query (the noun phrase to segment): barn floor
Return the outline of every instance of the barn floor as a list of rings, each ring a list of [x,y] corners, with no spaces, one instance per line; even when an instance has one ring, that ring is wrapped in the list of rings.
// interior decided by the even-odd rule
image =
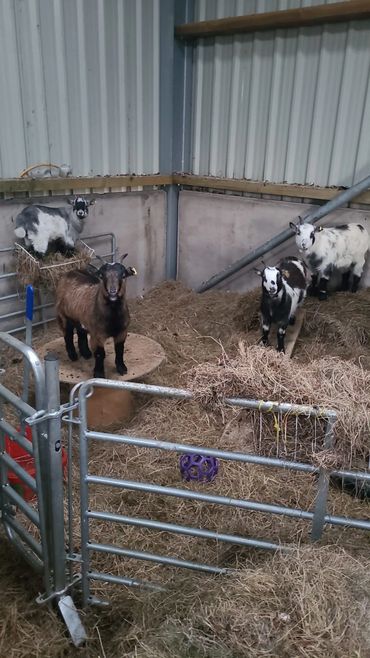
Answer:
[[[0,533],[0,656],[29,657],[86,656],[210,658],[236,658],[248,656],[357,656],[361,658],[370,655],[370,637],[360,630],[370,623],[368,535],[359,531],[328,528],[319,548],[309,548],[307,523],[161,497],[138,497],[135,493],[93,489],[91,507],[160,519],[278,541],[301,544],[300,552],[284,557],[189,538],[122,527],[113,529],[103,522],[92,527],[92,536],[108,543],[240,568],[240,574],[228,578],[197,576],[153,565],[97,555],[93,565],[101,569],[168,583],[168,593],[161,596],[98,585],[95,592],[112,600],[111,610],[82,613],[91,641],[86,649],[78,651],[69,645],[61,622],[56,624],[54,614],[33,603],[41,586],[12,552]],[[131,301],[132,331],[149,336],[160,343],[168,356],[164,365],[147,379],[150,383],[185,386],[192,366],[217,359],[223,354],[236,355],[240,339],[253,346],[258,340],[258,290],[247,294],[216,292],[197,295],[178,283],[168,282],[154,289],[142,299]],[[297,343],[293,360],[301,370],[308,363],[329,354],[360,363],[370,370],[370,289],[353,296],[340,292],[325,303],[307,299],[305,324]],[[247,425],[236,420],[222,422],[216,414],[207,411],[197,402],[183,404],[173,401],[141,401],[136,415],[127,427],[114,430],[183,441],[235,450],[250,449]],[[223,464],[217,479],[207,486],[207,491],[306,508],[313,506],[317,487],[313,477],[235,464]],[[91,448],[90,467],[94,473],[149,480],[156,483],[181,486],[176,457],[168,454],[97,444]],[[370,519],[369,502],[359,500],[332,488],[328,505],[333,513]],[[17,366],[6,353],[7,381],[14,381],[15,391],[20,383]],[[59,335],[57,329],[48,328],[47,340]],[[35,348],[46,339],[41,334],[35,340]],[[78,458],[75,463],[77,492]],[[78,548],[79,537],[77,528],[75,539]]]

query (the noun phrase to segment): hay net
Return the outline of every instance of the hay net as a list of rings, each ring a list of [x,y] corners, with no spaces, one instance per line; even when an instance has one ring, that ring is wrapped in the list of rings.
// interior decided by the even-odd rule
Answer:
[[[68,271],[81,268],[89,264],[95,256],[94,250],[81,240],[77,241],[75,249],[75,254],[70,257],[67,257],[58,252],[48,254],[45,258],[39,259],[34,256],[19,243],[15,243],[15,266],[19,281],[23,285],[31,284],[35,286],[41,286],[47,289],[54,290],[60,277]]]
[[[227,422],[233,417],[240,423],[251,421],[253,425],[253,450],[262,455],[308,460],[316,465],[346,468],[356,466],[365,469],[368,465],[369,450],[370,388],[370,373],[357,364],[334,357],[325,357],[304,365],[273,350],[255,346],[248,346],[240,340],[237,356],[231,358],[224,352],[217,362],[199,364],[186,373],[187,384],[201,404]],[[324,443],[326,420],[318,414],[318,418],[277,413],[272,408],[270,413],[228,410],[223,401],[226,396],[314,406],[320,409],[334,410],[338,416],[334,427],[335,439],[331,451],[325,450]]]

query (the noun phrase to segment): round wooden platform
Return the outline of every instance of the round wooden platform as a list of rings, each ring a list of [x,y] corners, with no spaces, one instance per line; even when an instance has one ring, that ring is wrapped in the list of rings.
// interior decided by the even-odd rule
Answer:
[[[105,345],[106,356],[105,361],[105,375],[107,379],[126,381],[140,380],[151,373],[159,367],[165,359],[165,353],[161,345],[148,337],[133,333],[129,333],[125,343],[124,360],[129,372],[123,377],[116,372],[115,363],[114,343],[111,338]],[[65,350],[64,338],[60,337],[45,344],[37,350],[39,356],[43,359],[47,352],[52,352],[58,356],[60,363],[60,382],[72,385],[93,378],[94,356],[87,360],[81,357],[75,362],[70,361]]]

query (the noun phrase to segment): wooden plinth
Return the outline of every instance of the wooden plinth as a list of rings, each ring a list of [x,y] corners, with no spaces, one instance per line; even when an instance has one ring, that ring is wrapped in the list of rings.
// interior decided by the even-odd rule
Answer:
[[[127,375],[121,376],[116,372],[114,360],[115,360],[114,345],[112,340],[106,342],[105,374],[106,378],[121,381],[127,381],[142,380],[160,366],[165,359],[165,353],[161,345],[146,336],[130,333],[127,338],[125,345],[124,361],[128,369]],[[88,425],[90,429],[102,429],[116,425],[121,425],[131,417],[135,409],[135,397],[128,391],[113,389],[101,388],[96,386],[92,397],[87,401]],[[94,358],[87,360],[80,358],[75,362],[70,361],[65,351],[64,338],[60,337],[44,345],[38,349],[39,358],[44,358],[48,352],[52,352],[59,358],[60,366],[60,382],[69,389],[77,383],[93,378]]]

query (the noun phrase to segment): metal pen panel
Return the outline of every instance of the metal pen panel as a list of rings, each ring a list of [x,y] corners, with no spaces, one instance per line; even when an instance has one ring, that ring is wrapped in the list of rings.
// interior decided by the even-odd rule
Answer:
[[[210,565],[193,562],[173,557],[157,555],[157,554],[129,549],[124,547],[120,547],[89,542],[88,547],[90,551],[100,552],[120,556],[176,567],[197,570],[203,572],[218,574],[224,574],[232,571],[226,568],[221,568]]]
[[[89,510],[86,517],[93,519],[103,521],[110,521],[114,523],[121,523],[129,526],[152,529],[186,536],[190,536],[214,540],[218,542],[223,542],[253,548],[277,551],[277,550],[290,551],[290,548],[276,543],[254,539],[213,531],[206,529],[193,527],[158,521],[151,519],[132,517],[104,512]]]
[[[111,546],[90,540],[89,520],[118,523],[130,526],[231,543],[268,550],[291,550],[291,547],[253,538],[237,536],[215,531],[145,518],[132,517],[106,511],[90,510],[88,504],[90,486],[94,485],[138,492],[151,495],[166,496],[208,504],[236,508],[250,512],[279,515],[292,519],[312,522],[311,540],[320,539],[325,524],[369,530],[370,524],[369,520],[341,517],[327,513],[329,478],[342,472],[349,474],[350,479],[370,481],[370,473],[350,471],[328,471],[322,467],[294,460],[266,457],[256,454],[235,452],[181,443],[174,441],[93,431],[87,428],[86,398],[91,395],[94,387],[127,390],[153,396],[187,401],[193,399],[192,391],[168,387],[99,379],[90,379],[75,388],[80,414],[81,544],[82,574],[84,605],[94,600],[90,593],[90,552],[103,552],[123,557],[203,571],[224,572],[223,566],[205,564],[123,546]],[[155,484],[141,481],[91,474],[88,468],[89,444],[93,441],[102,441],[150,449],[171,451],[175,454],[200,452],[204,455],[236,462],[288,469],[301,473],[319,474],[317,495],[313,511],[241,498],[204,493],[198,490]],[[235,398],[225,398],[223,404],[268,414],[283,414],[323,419],[327,423],[322,448],[332,449],[336,414],[333,410],[310,406]],[[109,575],[110,582],[125,584],[132,580],[119,576]],[[106,575],[99,572],[94,572],[98,579],[104,580]]]

